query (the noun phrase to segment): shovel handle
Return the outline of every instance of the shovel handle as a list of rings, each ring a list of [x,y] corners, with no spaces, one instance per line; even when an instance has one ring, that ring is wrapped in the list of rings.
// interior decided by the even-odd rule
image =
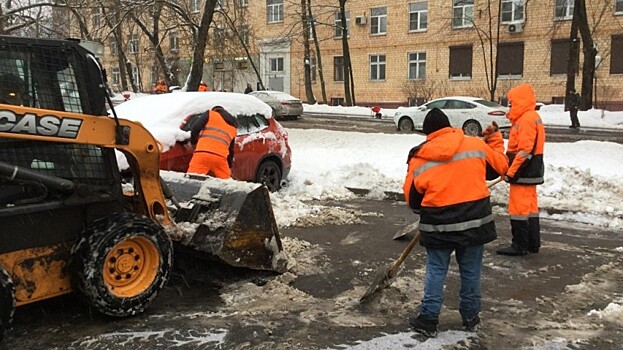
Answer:
[[[499,177],[499,178],[495,180],[488,185],[488,188],[491,188],[497,184],[503,181],[504,179],[504,177]]]
[[[399,258],[395,261],[393,265],[388,272],[388,276],[391,278],[395,275],[398,269],[403,262],[409,254],[419,240],[421,236],[421,234],[419,230],[403,251]]]

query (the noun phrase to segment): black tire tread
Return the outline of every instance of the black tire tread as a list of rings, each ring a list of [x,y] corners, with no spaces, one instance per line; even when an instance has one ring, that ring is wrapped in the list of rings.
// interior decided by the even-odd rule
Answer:
[[[149,218],[132,213],[117,213],[95,221],[86,228],[81,239],[74,245],[70,266],[73,287],[88,304],[94,307],[100,312],[110,316],[123,317],[142,313],[168,280],[172,265],[173,250],[171,241],[162,227]],[[123,240],[140,234],[155,243],[160,255],[160,263],[156,279],[149,289],[137,296],[130,298],[120,298],[110,293],[103,280],[103,275],[92,271],[101,272],[101,267],[108,249]]]
[[[15,286],[8,272],[0,265],[0,341],[3,339],[4,333],[11,326],[16,305],[15,302]]]

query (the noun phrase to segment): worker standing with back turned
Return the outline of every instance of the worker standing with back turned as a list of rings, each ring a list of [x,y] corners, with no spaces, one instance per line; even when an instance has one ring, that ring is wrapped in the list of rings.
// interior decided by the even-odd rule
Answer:
[[[540,248],[540,231],[539,212],[536,186],[544,183],[544,163],[543,158],[545,138],[545,129],[542,121],[536,110],[536,96],[530,84],[522,84],[510,90],[507,95],[511,106],[508,114],[511,124],[507,153],[511,164],[504,180],[510,183],[508,210],[510,217],[512,236],[512,242],[509,247],[498,249],[497,253],[502,255],[523,256],[529,253],[538,253]]]
[[[211,110],[207,112],[207,121],[198,126],[203,127],[198,133],[198,139],[187,173],[203,174],[225,179],[231,177],[231,168],[233,164],[234,154],[234,145],[238,124],[236,118],[220,106],[216,106]]]
[[[474,331],[480,322],[481,298],[480,282],[484,245],[497,237],[490,201],[490,194],[486,181],[488,164],[497,174],[505,174],[508,168],[508,161],[504,153],[504,143],[500,132],[489,127],[492,131],[485,141],[475,137],[466,137],[461,129],[451,127],[447,117],[440,109],[434,108],[425,116],[422,129],[427,136],[426,141],[410,151],[408,159],[408,171],[403,187],[406,201],[415,212],[420,214],[421,245],[426,248],[427,257],[424,293],[418,316],[408,318],[409,325],[417,332],[429,337],[436,337],[438,321],[442,306],[444,285],[452,253],[455,252],[460,274],[461,284],[459,309],[465,330]]]

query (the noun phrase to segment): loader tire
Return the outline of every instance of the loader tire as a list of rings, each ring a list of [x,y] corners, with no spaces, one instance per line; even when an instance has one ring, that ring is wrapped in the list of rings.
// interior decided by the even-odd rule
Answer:
[[[278,191],[281,187],[281,183],[282,177],[281,170],[279,166],[275,161],[271,160],[266,160],[262,162],[258,168],[256,176],[256,182],[264,184],[268,188],[270,192],[274,192]]]
[[[71,266],[74,287],[88,303],[105,315],[120,317],[133,315],[143,312],[167,281],[172,267],[173,250],[171,241],[163,229],[151,219],[131,213],[117,213],[94,222],[85,229],[82,237],[73,248]]]
[[[11,325],[15,308],[15,290],[13,282],[6,270],[0,265],[0,341],[2,341],[5,330],[9,328]]]

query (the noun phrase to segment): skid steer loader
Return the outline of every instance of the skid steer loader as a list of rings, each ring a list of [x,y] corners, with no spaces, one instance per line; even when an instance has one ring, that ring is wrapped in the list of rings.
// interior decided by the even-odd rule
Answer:
[[[261,185],[234,186],[232,181],[189,178],[179,174],[171,174],[164,180],[159,176],[159,144],[141,124],[120,119],[106,115],[106,101],[113,106],[106,92],[105,75],[95,57],[75,40],[49,40],[0,36],[0,337],[10,324],[16,307],[75,291],[97,311],[113,316],[126,316],[141,313],[166,282],[172,266],[174,243],[184,245],[235,266],[284,272],[286,262],[266,187]],[[124,153],[132,172],[125,178],[118,170],[116,151]],[[182,192],[179,201],[169,187]]]

